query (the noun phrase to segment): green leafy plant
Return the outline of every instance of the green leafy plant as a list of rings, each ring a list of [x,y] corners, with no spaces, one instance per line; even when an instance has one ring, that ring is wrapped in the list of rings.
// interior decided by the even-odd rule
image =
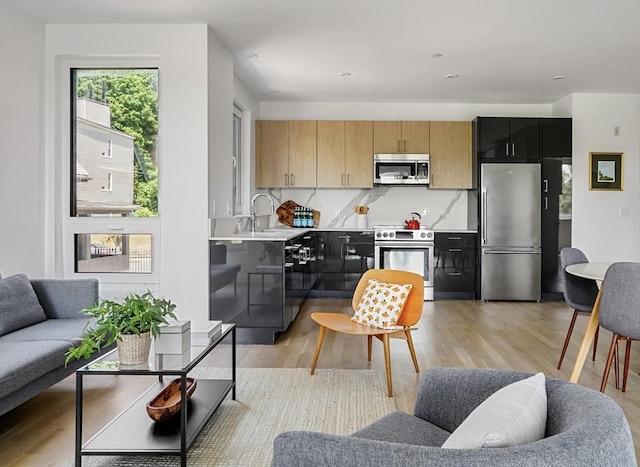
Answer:
[[[167,318],[177,319],[174,311],[177,306],[169,300],[156,297],[149,291],[143,294],[131,293],[122,301],[114,300],[105,300],[82,311],[95,318],[95,325],[86,328],[81,339],[77,345],[70,347],[66,355],[65,364],[74,359],[88,358],[102,347],[110,345],[120,339],[122,334],[140,334],[149,331],[154,338],[160,333],[159,325],[168,323]]]

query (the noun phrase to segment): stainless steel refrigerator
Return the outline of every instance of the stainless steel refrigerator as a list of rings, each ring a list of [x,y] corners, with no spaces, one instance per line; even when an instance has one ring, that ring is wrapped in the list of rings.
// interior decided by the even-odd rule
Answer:
[[[485,300],[508,300],[539,301],[541,297],[541,164],[521,163],[492,163],[481,165],[479,202],[480,206],[480,299]]]

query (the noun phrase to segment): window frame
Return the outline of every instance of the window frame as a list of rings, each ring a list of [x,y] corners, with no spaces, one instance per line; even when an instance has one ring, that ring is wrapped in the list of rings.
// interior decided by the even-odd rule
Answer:
[[[151,288],[160,283],[161,271],[161,209],[156,217],[82,217],[72,216],[72,203],[76,202],[72,181],[75,175],[72,153],[74,141],[74,126],[75,110],[73,110],[72,91],[74,87],[72,81],[72,69],[156,69],[160,80],[160,60],[156,57],[109,57],[68,57],[62,58],[57,69],[57,83],[58,99],[56,103],[58,120],[56,132],[60,135],[59,154],[56,158],[56,172],[63,176],[57,177],[59,184],[56,189],[56,230],[59,234],[56,244],[56,262],[61,269],[64,278],[80,278],[95,277],[103,284],[110,286],[118,285],[127,288],[139,288],[140,284]],[[152,266],[151,273],[75,272],[75,234],[147,234],[151,235]],[[157,150],[159,180],[162,173],[161,162],[161,148],[160,143]],[[158,116],[159,135],[161,131],[160,114]],[[159,187],[158,204],[161,205],[161,196]],[[159,90],[158,99],[160,109],[161,94]]]

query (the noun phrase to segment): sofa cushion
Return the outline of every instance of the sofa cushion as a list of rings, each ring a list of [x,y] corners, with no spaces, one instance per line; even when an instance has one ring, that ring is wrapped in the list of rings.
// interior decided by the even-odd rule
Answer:
[[[351,436],[366,439],[423,446],[440,447],[446,439],[450,436],[449,432],[430,423],[430,422],[400,411],[396,411],[387,415],[364,428],[352,434]]]
[[[84,319],[50,319],[40,323],[20,329],[2,337],[1,342],[24,342],[46,340],[64,341],[69,346],[77,342],[81,337],[86,326],[95,323],[94,319],[82,318]]]
[[[381,282],[374,279],[370,279],[355,310],[355,313],[351,319],[361,324],[386,329],[395,329],[397,320],[401,313],[412,286],[411,284],[404,285]]]
[[[504,387],[493,394],[478,406],[460,425],[443,444],[442,448],[463,449],[472,449],[484,447],[509,447],[533,442],[542,439],[545,434],[547,411],[547,398],[544,373],[539,373],[526,379],[516,382]]]
[[[65,355],[69,347],[69,343],[64,341],[49,341],[45,340],[37,341],[9,342],[0,340],[0,398],[5,396],[37,379],[41,376],[64,365]]]
[[[11,332],[46,320],[46,316],[26,275],[21,274],[8,277],[4,279],[0,279],[0,336],[4,335]]]

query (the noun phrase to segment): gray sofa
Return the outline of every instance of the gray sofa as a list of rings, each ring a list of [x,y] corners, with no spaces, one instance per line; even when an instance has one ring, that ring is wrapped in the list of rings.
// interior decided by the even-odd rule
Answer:
[[[546,378],[547,402],[547,421],[545,439],[528,444],[508,448],[444,449],[440,447],[447,438],[478,405],[500,388],[532,375],[508,370],[449,368],[434,368],[426,371],[419,386],[413,415],[395,411],[350,436],[341,436],[311,432],[284,432],[274,439],[274,466],[333,466],[338,465],[361,466],[546,466],[637,466],[632,437],[628,423],[620,407],[609,397],[593,390],[558,379]]]
[[[91,318],[86,315],[81,315],[80,311],[98,301],[98,281],[94,279],[80,280],[30,280],[23,274],[0,279],[0,415],[4,414],[54,384],[62,380],[88,361],[83,359],[70,362],[66,368],[64,363],[67,350],[82,333]],[[104,347],[103,352],[109,349]]]

